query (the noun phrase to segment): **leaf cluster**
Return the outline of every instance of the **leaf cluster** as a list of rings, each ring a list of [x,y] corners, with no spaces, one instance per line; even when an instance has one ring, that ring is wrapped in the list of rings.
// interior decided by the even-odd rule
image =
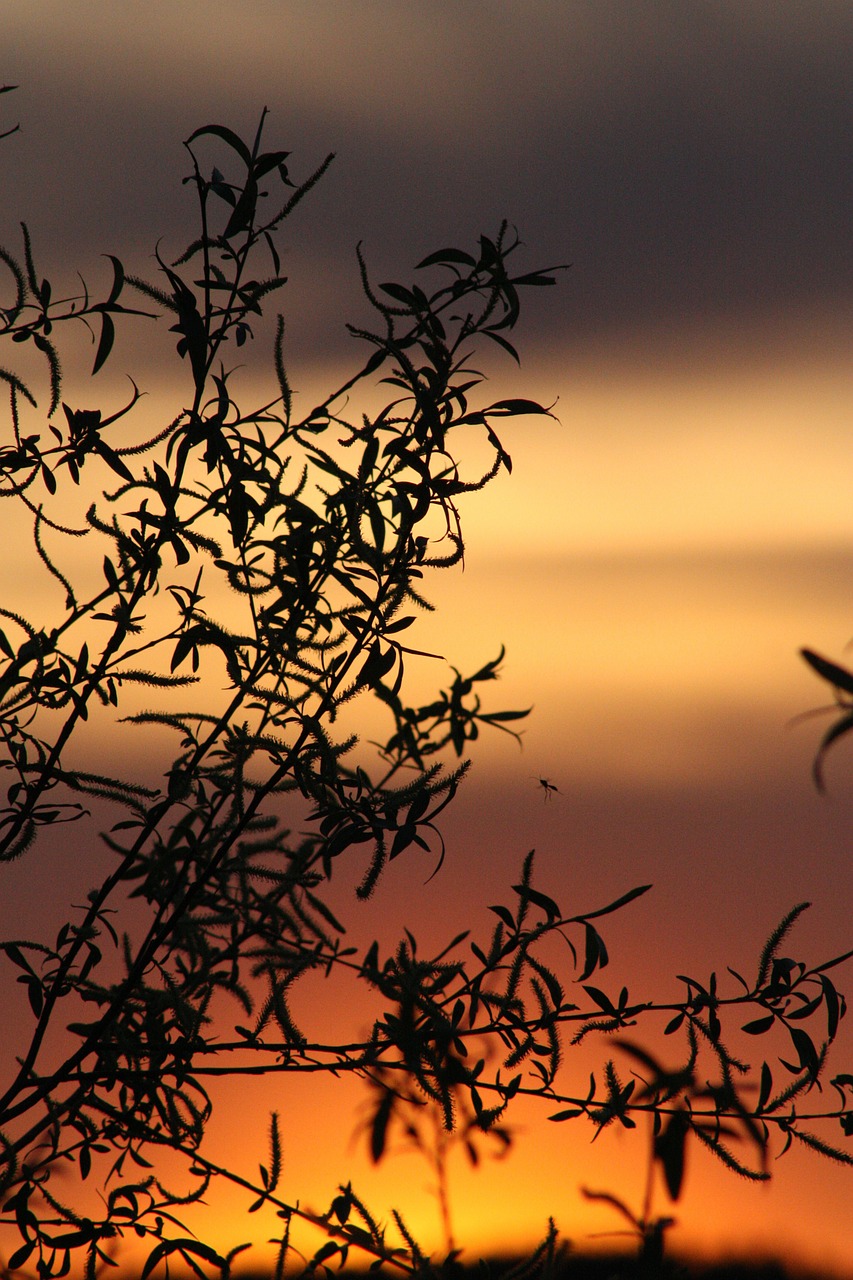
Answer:
[[[187,1234],[180,1213],[222,1179],[279,1220],[278,1275],[292,1256],[291,1223],[308,1222],[324,1234],[307,1272],[343,1266],[353,1248],[396,1271],[423,1272],[430,1263],[397,1213],[398,1247],[347,1183],[321,1215],[282,1195],[283,1140],[277,1116],[270,1119],[269,1152],[256,1173],[217,1164],[206,1142],[217,1078],[296,1073],[354,1074],[369,1092],[368,1144],[376,1161],[401,1137],[431,1156],[440,1183],[453,1141],[476,1163],[482,1145],[509,1146],[514,1098],[542,1098],[557,1121],[584,1117],[594,1134],[651,1116],[655,1159],[674,1199],[681,1193],[684,1145],[690,1135],[738,1172],[761,1177],[772,1134],[849,1162],[813,1125],[827,1121],[852,1134],[851,1075],[835,1075],[836,1109],[804,1112],[846,1008],[827,971],[780,954],[795,911],[765,944],[755,980],[724,996],[711,981],[683,978],[681,998],[664,1006],[606,990],[607,947],[598,922],[646,893],[641,885],[603,907],[569,914],[534,882],[532,852],[483,940],[464,934],[427,956],[410,932],[395,946],[352,947],[327,892],[342,863],[358,868],[357,897],[371,896],[391,860],[415,856],[437,870],[445,853],[438,820],[464,780],[469,746],[489,727],[516,735],[528,710],[492,709],[486,696],[499,677],[503,650],[467,676],[450,665],[447,686],[417,706],[408,693],[411,665],[439,661],[411,643],[431,573],[463,562],[462,502],[512,465],[499,431],[525,415],[551,416],[550,408],[525,397],[488,402],[471,353],[485,341],[518,358],[511,340],[526,289],[552,285],[555,270],[515,270],[519,241],[506,224],[471,251],[446,247],[419,263],[416,282],[373,284],[360,248],[357,266],[376,324],[350,329],[362,352],[351,377],[303,413],[287,372],[284,313],[266,315],[284,287],[279,242],[285,224],[329,166],[329,156],[301,183],[291,180],[288,151],[263,149],[265,113],[251,144],[217,123],[195,130],[186,144],[199,228],[183,252],[147,281],[110,254],[113,278],[105,298],[61,297],[39,270],[26,227],[21,258],[0,249],[6,287],[0,337],[11,352],[35,351],[45,393],[8,363],[0,372],[9,396],[5,438],[0,448],[0,491],[31,523],[33,567],[62,598],[45,624],[16,600],[0,607],[0,734],[5,785],[0,812],[0,861],[17,859],[70,823],[100,832],[110,866],[50,940],[2,940],[3,971],[25,992],[29,1018],[0,1096],[0,1222],[15,1238],[8,1269],[35,1268],[42,1277],[67,1275],[77,1257],[93,1277],[129,1237],[148,1245],[145,1276],[179,1261],[197,1274],[228,1273],[243,1244],[224,1257]],[[112,356],[116,325],[151,321],[158,314],[185,376],[185,398],[165,420],[133,437],[141,392],[108,413],[67,389],[60,352],[68,328],[85,325],[95,347],[93,377]],[[665,1015],[664,1035],[684,1037],[682,1061],[673,1069],[631,1040],[620,1042],[634,1069],[625,1080],[611,1060],[579,1091],[566,1081],[568,1049],[589,1037],[618,1035]],[[376,1014],[364,1041],[322,1041],[294,996],[329,980],[368,993]],[[86,769],[78,745],[86,723],[154,743],[163,753],[146,773]],[[749,1068],[723,1040],[723,1016],[734,1013],[750,1038],[782,1037],[783,1054],[761,1064],[758,1098],[749,1095]],[[251,341],[269,343],[270,397],[249,408],[230,354]],[[367,742],[346,727],[372,704],[384,735]],[[167,1188],[157,1174],[164,1151],[183,1164],[184,1185]],[[63,512],[86,483],[98,492],[75,526]],[[379,413],[350,412],[360,393],[380,387],[387,399]],[[460,461],[472,436],[487,450],[488,462],[472,474]],[[737,1138],[751,1143],[759,1172],[729,1150]],[[78,575],[70,549],[81,540],[91,574]],[[552,1228],[531,1266],[554,1257]],[[94,1213],[86,1183],[103,1192]]]

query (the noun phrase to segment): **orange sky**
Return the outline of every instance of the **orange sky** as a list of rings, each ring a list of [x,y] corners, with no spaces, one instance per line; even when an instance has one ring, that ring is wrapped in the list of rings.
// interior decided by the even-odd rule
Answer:
[[[537,847],[541,888],[590,908],[650,880],[656,891],[612,922],[610,986],[674,992],[673,975],[750,966],[776,919],[803,897],[815,904],[796,934],[812,961],[849,947],[853,755],[842,745],[830,765],[831,798],[816,796],[808,772],[818,729],[788,722],[827,696],[795,655],[803,643],[840,658],[853,629],[849,586],[853,561],[849,460],[851,258],[843,205],[844,76],[853,24],[847,5],[716,4],[545,3],[247,3],[232,26],[233,6],[201,0],[145,5],[146,17],[89,0],[70,6],[49,0],[37,24],[22,6],[3,6],[8,56],[0,77],[22,86],[10,99],[23,131],[5,143],[1,242],[13,243],[19,216],[29,219],[46,256],[97,276],[99,252],[119,252],[143,272],[159,234],[179,243],[181,137],[212,118],[242,128],[267,103],[276,140],[298,152],[302,172],[331,147],[340,155],[285,262],[293,280],[294,388],[305,400],[346,366],[341,309],[358,306],[352,248],[363,235],[377,270],[400,273],[437,245],[470,239],[506,214],[518,221],[531,261],[574,261],[558,289],[532,300],[530,330],[520,329],[521,371],[496,364],[495,389],[557,402],[558,422],[519,422],[506,440],[515,471],[469,504],[467,569],[437,580],[418,641],[463,668],[507,648],[500,704],[535,706],[521,751],[507,739],[481,742],[474,773],[446,818],[447,864],[426,887],[422,867],[394,865],[372,903],[344,908],[356,942],[406,926],[437,941],[468,925],[487,932],[487,907],[514,878],[525,851]],[[644,1138],[546,1125],[542,1109],[524,1113],[516,1151],[471,1177],[460,1160],[452,1175],[457,1235],[474,1252],[533,1241],[550,1212],[579,1248],[616,1223],[581,1200],[579,1184],[607,1187],[640,1205]],[[373,1171],[352,1135],[357,1094],[271,1080],[224,1091],[215,1141],[250,1174],[264,1150],[267,1109],[283,1115],[287,1193],[321,1209],[349,1176],[380,1214],[395,1204],[426,1243],[438,1246],[438,1218],[426,1167],[404,1154]],[[672,1241],[706,1251],[767,1252],[853,1272],[852,1171],[792,1152],[780,1163],[771,1188],[750,1188],[696,1152]],[[48,905],[33,902],[26,867],[2,867],[0,924],[47,922]],[[245,1218],[232,1198],[198,1226],[215,1245],[268,1236],[273,1224]],[[144,349],[150,414],[166,401],[153,347]],[[124,369],[137,375],[127,341],[103,385],[119,399]],[[2,568],[3,590],[15,594],[28,579],[16,561]],[[306,999],[306,1017],[335,1019],[336,1007]],[[590,1047],[566,1068],[583,1078],[597,1054]],[[65,884],[61,850],[45,850],[45,865]],[[427,688],[439,677],[426,661],[411,674]],[[548,804],[534,779],[545,776],[561,788]],[[851,1069],[853,1041],[848,1033],[836,1069]]]

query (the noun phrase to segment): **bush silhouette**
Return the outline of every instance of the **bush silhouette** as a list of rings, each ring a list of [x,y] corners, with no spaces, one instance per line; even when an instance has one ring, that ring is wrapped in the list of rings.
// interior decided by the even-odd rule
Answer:
[[[105,296],[61,296],[41,274],[26,226],[21,255],[2,248],[1,379],[9,400],[0,457],[3,492],[31,521],[33,565],[63,600],[45,624],[28,616],[26,598],[1,605],[0,727],[7,787],[0,822],[0,857],[7,862],[101,823],[111,868],[50,939],[4,939],[5,979],[23,985],[30,1008],[0,1094],[0,1180],[8,1271],[61,1277],[80,1258],[92,1276],[126,1239],[146,1244],[145,1277],[170,1261],[225,1276],[243,1244],[225,1258],[181,1227],[181,1212],[216,1180],[279,1214],[278,1275],[289,1260],[291,1221],[308,1218],[323,1234],[308,1271],[365,1260],[409,1273],[432,1265],[395,1209],[393,1241],[347,1181],[324,1214],[313,1214],[282,1193],[280,1124],[273,1114],[263,1162],[229,1169],[211,1159],[204,1142],[213,1104],[204,1082],[217,1073],[250,1079],[260,1070],[356,1074],[372,1097],[366,1141],[378,1162],[397,1128],[428,1150],[425,1116],[474,1150],[481,1137],[506,1142],[513,1098],[538,1096],[552,1121],[651,1128],[649,1194],[637,1214],[610,1191],[589,1191],[630,1221],[646,1261],[660,1257],[667,1218],[653,1213],[652,1180],[658,1171],[671,1201],[682,1193],[685,1144],[698,1143],[746,1179],[765,1180],[769,1148],[799,1143],[849,1165],[832,1133],[853,1133],[853,1075],[836,1074],[826,1094],[815,1091],[846,1006],[828,973],[846,956],[812,967],[786,951],[797,905],[765,941],[753,977],[679,977],[678,998],[660,1005],[600,986],[609,955],[598,922],[647,892],[641,885],[600,907],[572,915],[535,886],[532,853],[499,904],[489,938],[460,935],[429,956],[409,933],[390,949],[351,947],[325,892],[342,858],[363,868],[356,896],[371,896],[391,860],[428,854],[437,872],[445,852],[437,820],[464,780],[469,745],[489,727],[515,735],[525,710],[493,710],[486,697],[499,674],[502,651],[417,706],[408,701],[406,670],[417,659],[417,613],[427,607],[429,573],[459,564],[465,551],[459,502],[512,464],[499,432],[515,418],[550,412],[529,397],[488,401],[472,353],[490,345],[517,359],[512,338],[526,290],[554,284],[556,269],[517,269],[518,239],[505,224],[469,249],[443,248],[418,263],[415,282],[374,284],[360,249],[357,262],[374,323],[349,329],[361,350],[351,377],[303,416],[296,413],[287,370],[284,316],[265,317],[284,285],[277,238],[333,158],[296,183],[286,150],[264,150],[265,112],[252,142],[215,123],[196,130],[185,144],[199,223],[186,249],[148,281],[111,256],[112,282]],[[149,436],[137,428],[141,390],[134,382],[126,403],[89,409],[95,393],[64,384],[61,345],[69,329],[85,326],[94,341],[93,377],[110,359],[117,326],[151,326],[159,316],[183,373],[184,397]],[[335,974],[370,992],[379,1012],[364,1043],[321,1043],[291,1012],[295,984]],[[115,735],[116,727],[168,746],[151,779],[85,767],[81,730]],[[620,1067],[609,1057],[579,1091],[564,1060],[582,1039],[620,1032]],[[248,411],[238,362],[266,341],[270,350],[268,396]],[[380,742],[360,742],[341,725],[371,700],[387,719]],[[475,435],[491,456],[479,473],[465,470],[456,444]],[[170,1192],[157,1177],[162,1152],[183,1161],[184,1189]],[[727,1046],[740,1028],[764,1050],[753,1066]],[[552,1225],[528,1269],[554,1264],[558,1249]],[[68,562],[79,537],[88,549],[80,582]],[[641,1023],[663,1044],[651,1050],[634,1038]],[[355,413],[360,394],[373,405],[378,387],[385,407]],[[152,706],[133,709],[140,689]]]

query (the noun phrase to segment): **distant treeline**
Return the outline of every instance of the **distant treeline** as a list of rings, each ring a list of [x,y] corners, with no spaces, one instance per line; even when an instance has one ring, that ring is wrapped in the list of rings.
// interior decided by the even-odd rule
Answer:
[[[499,1259],[468,1266],[436,1267],[433,1274],[437,1280],[839,1280],[839,1274],[796,1267],[788,1267],[778,1262],[751,1262],[691,1263],[673,1259],[651,1265],[623,1255],[604,1255],[586,1256],[569,1254],[553,1268],[534,1273],[526,1270],[524,1264],[512,1259]],[[338,1280],[373,1280],[377,1272],[347,1268],[331,1274]],[[271,1280],[268,1272],[259,1271],[247,1276],[243,1280]],[[384,1269],[378,1275],[392,1277],[393,1271]]]

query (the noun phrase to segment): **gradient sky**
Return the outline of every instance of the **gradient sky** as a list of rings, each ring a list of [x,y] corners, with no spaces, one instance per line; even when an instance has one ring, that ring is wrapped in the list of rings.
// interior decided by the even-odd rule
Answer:
[[[291,224],[285,246],[291,374],[300,407],[345,372],[351,343],[342,324],[363,315],[353,246],[361,239],[375,279],[404,278],[415,261],[444,244],[472,245],[505,217],[519,227],[532,266],[572,262],[556,290],[535,291],[519,333],[522,370],[494,363],[494,389],[556,402],[559,423],[521,422],[505,440],[516,467],[470,506],[466,572],[437,580],[420,642],[465,667],[508,645],[501,703],[536,706],[521,754],[509,741],[483,742],[474,775],[444,824],[450,845],[446,869],[422,891],[420,868],[394,868],[377,900],[349,917],[356,940],[405,923],[438,940],[471,923],[484,932],[495,885],[513,882],[522,854],[536,845],[543,888],[588,908],[648,880],[656,891],[611,925],[611,985],[673,992],[672,974],[750,967],[775,920],[803,897],[815,903],[797,935],[813,961],[850,947],[853,754],[841,747],[829,767],[831,798],[816,797],[808,775],[817,728],[787,722],[827,697],[795,656],[803,643],[840,658],[853,630],[849,428],[853,274],[850,236],[853,10],[846,0],[645,0],[241,0],[37,0],[0,0],[1,80],[21,87],[1,102],[22,129],[0,150],[1,241],[15,247],[18,218],[28,220],[43,270],[106,279],[105,252],[150,275],[157,238],[177,251],[190,235],[182,138],[214,120],[247,134],[268,105],[270,143],[291,149],[293,174],[306,175],[330,149],[336,163]],[[550,1211],[579,1247],[613,1222],[581,1201],[578,1184],[604,1185],[640,1202],[642,1144],[540,1124],[531,1113],[515,1155],[471,1178],[455,1172],[458,1235],[475,1249],[533,1239]],[[673,1242],[707,1249],[767,1250],[853,1270],[852,1171],[788,1155],[771,1190],[747,1188],[707,1158],[692,1166]],[[260,1086],[256,1142],[263,1147],[265,1107],[283,1111],[293,1191],[320,1205],[351,1172],[373,1206],[397,1204],[428,1241],[438,1222],[422,1170],[401,1156],[373,1174],[348,1142],[354,1121],[340,1086],[319,1100]],[[131,341],[118,343],[103,393],[120,395],[123,371],[165,397],[153,348],[136,364]],[[27,871],[12,866],[0,898],[27,918]],[[221,1119],[223,1145],[247,1137],[243,1109]],[[231,1243],[242,1231],[238,1205],[218,1207]],[[336,1124],[317,1142],[316,1115],[336,1109]],[[550,777],[561,790],[546,806],[535,777]],[[5,590],[16,590],[15,564],[3,569]],[[851,1070],[850,1037],[837,1067]]]

